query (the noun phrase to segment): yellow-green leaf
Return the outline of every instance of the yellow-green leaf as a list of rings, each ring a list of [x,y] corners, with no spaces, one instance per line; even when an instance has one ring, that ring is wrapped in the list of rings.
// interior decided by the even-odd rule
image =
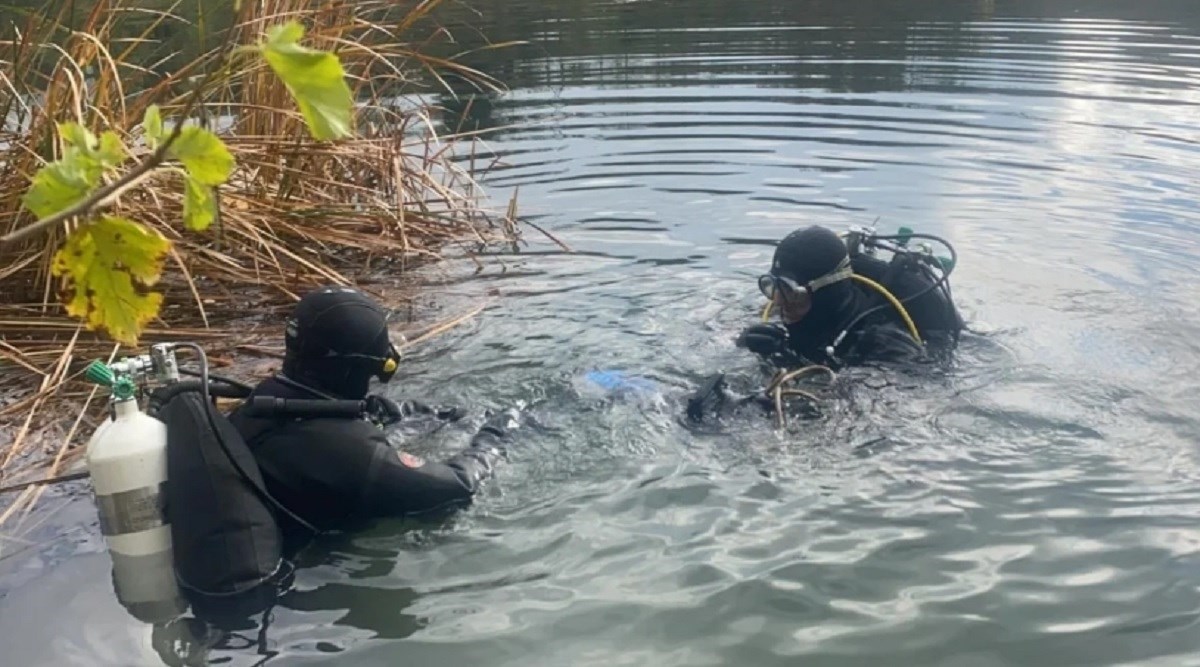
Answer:
[[[87,128],[77,123],[71,122],[58,124],[58,128],[59,134],[67,148],[76,148],[86,152],[94,150],[97,144],[97,139]]]
[[[85,198],[98,183],[99,171],[86,164],[86,156],[75,154],[71,160],[62,160],[51,163],[40,169],[33,178],[29,189],[22,197],[23,204],[40,219],[50,216],[67,208]]]
[[[226,183],[235,166],[234,159],[221,139],[211,132],[197,126],[186,126],[168,151],[175,158],[182,161],[189,175],[200,183],[211,186]]]
[[[313,137],[320,140],[335,139],[352,136],[354,131],[352,114],[353,100],[340,60],[335,54],[305,47],[298,43],[304,34],[304,27],[296,21],[269,28],[266,40],[260,45],[265,59],[296,101]]]
[[[184,223],[190,230],[200,232],[206,230],[215,220],[217,213],[217,200],[212,187],[199,182],[191,177],[186,177],[185,182],[185,196],[183,209]]]
[[[270,27],[267,32],[267,43],[270,45],[279,45],[296,44],[302,39],[305,33],[305,29],[301,23],[293,20],[286,23]]]
[[[158,313],[163,295],[147,291],[159,280],[169,242],[155,231],[124,218],[105,216],[94,223],[74,230],[54,257],[52,269],[55,276],[66,276],[70,291],[66,304],[69,315],[83,319],[89,330],[105,330],[113,339],[128,345],[136,345],[138,337],[145,326]]]
[[[157,149],[163,138],[164,132],[162,118],[158,105],[150,105],[146,110],[144,114],[143,127],[145,134],[147,143],[151,149]]]
[[[96,153],[102,165],[106,168],[111,168],[120,165],[125,159],[127,154],[123,143],[114,131],[105,131],[101,136],[99,142],[99,148]]]

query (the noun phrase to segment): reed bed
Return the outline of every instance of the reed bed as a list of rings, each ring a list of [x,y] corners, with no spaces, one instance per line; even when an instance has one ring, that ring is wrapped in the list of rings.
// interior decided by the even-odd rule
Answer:
[[[499,83],[449,57],[428,55],[453,39],[435,19],[440,0],[414,2],[327,0],[245,0],[222,16],[182,17],[179,3],[154,10],[131,0],[98,0],[83,17],[67,15],[75,3],[51,3],[47,10],[17,17],[0,49],[0,235],[7,236],[34,222],[20,200],[39,166],[56,158],[55,123],[77,120],[96,132],[114,130],[133,148],[146,107],[158,103],[167,118],[185,111],[220,134],[237,160],[237,171],[220,190],[220,219],[208,232],[194,233],[182,227],[182,184],[169,172],[121,195],[114,207],[119,214],[155,228],[174,243],[166,273],[156,289],[164,293],[164,306],[139,343],[189,339],[204,344],[214,364],[249,378],[273,362],[283,315],[301,292],[322,283],[392,284],[394,276],[437,260],[449,249],[470,254],[519,240],[513,201],[496,213],[477,184],[480,137],[440,132],[425,94],[442,88],[499,89]],[[102,418],[103,398],[80,379],[88,361],[135,353],[69,319],[59,303],[60,283],[50,273],[51,259],[72,222],[0,246],[0,486],[64,472],[80,455],[83,442]],[[312,141],[292,101],[264,63],[228,56],[236,46],[255,44],[267,27],[291,19],[302,21],[310,45],[337,52],[359,100],[356,138],[337,142]],[[33,487],[0,498],[0,523],[27,514],[45,488]],[[174,31],[217,43],[191,55],[171,48],[161,36]],[[381,288],[376,292],[393,305],[413,295]],[[135,148],[130,166],[150,152]]]

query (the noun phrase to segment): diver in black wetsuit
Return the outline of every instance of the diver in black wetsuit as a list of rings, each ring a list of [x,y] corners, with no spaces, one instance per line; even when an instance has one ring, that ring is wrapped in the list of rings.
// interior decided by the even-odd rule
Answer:
[[[953,350],[964,324],[952,301],[946,280],[949,270],[930,254],[905,248],[910,237],[935,238],[909,234],[884,237],[856,230],[845,239],[825,227],[812,226],[791,232],[776,247],[770,271],[759,278],[759,288],[779,313],[783,324],[757,323],[743,330],[736,344],[753,352],[773,367],[785,370],[818,363],[831,369],[874,363],[919,363],[935,359]],[[722,376],[712,376],[689,401],[689,416],[696,421],[716,402],[726,403]],[[873,255],[876,248],[887,248],[895,253],[889,263]]]
[[[770,272],[759,279],[760,289],[780,312],[783,325],[757,324],[747,328],[738,339],[739,345],[785,368],[807,362],[836,368],[872,362],[917,362],[928,355],[924,340],[931,339],[940,352],[953,347],[963,323],[946,292],[935,289],[935,278],[922,272],[919,266],[894,258],[892,265],[865,253],[850,254],[846,242],[830,229],[814,226],[792,232],[777,245]],[[912,332],[898,309],[872,286],[855,279],[855,275],[871,278],[899,300],[917,330]]]
[[[469,502],[493,468],[517,423],[518,412],[510,409],[491,417],[471,440],[470,446],[439,464],[391,448],[381,427],[418,415],[443,420],[458,419],[457,411],[409,401],[402,403],[367,393],[372,376],[386,383],[394,376],[400,356],[390,340],[383,309],[358,290],[331,286],[304,295],[287,324],[285,361],[281,373],[260,383],[244,405],[229,417],[249,446],[272,495],[285,508],[318,530],[339,529],[351,518],[414,515]],[[293,399],[363,400],[373,423],[367,419],[314,417],[264,418],[244,409],[256,397]],[[296,523],[280,515],[281,526],[295,537]]]

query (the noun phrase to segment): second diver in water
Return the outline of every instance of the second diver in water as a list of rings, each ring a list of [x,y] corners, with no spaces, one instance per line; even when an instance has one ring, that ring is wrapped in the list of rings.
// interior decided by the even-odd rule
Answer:
[[[737,346],[750,350],[777,372],[772,387],[786,372],[805,367],[835,370],[869,364],[914,364],[944,359],[955,347],[964,324],[953,302],[948,279],[957,258],[951,245],[939,237],[902,230],[896,235],[885,236],[858,229],[842,235],[820,225],[795,230],[777,244],[769,272],[759,277],[758,288],[768,300],[762,322],[747,327],[737,339]],[[726,387],[724,374],[711,375],[688,401],[688,417],[695,422],[732,405],[758,402],[769,408],[773,404],[768,391],[734,399]],[[950,259],[936,257],[925,240],[939,243],[951,253]],[[890,261],[879,258],[880,250],[892,252]],[[779,312],[779,323],[768,322],[771,312]],[[909,246],[914,239],[921,241],[920,245]]]

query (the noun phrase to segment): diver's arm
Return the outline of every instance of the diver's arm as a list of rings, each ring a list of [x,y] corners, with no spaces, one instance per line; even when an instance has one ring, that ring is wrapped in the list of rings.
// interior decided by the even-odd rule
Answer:
[[[851,363],[877,362],[894,363],[918,363],[927,359],[924,348],[914,340],[908,331],[890,323],[865,325],[855,337],[850,349],[842,354],[843,358]]]
[[[502,456],[509,432],[515,425],[515,418],[509,413],[502,413],[498,417],[488,421],[472,439],[470,446],[441,463],[425,461],[418,457],[390,449],[380,432],[376,454],[370,468],[362,502],[366,513],[373,516],[397,516],[419,514],[468,503],[486,480],[492,476],[495,465]]]
[[[371,516],[400,516],[418,514],[469,503],[484,481],[489,478],[500,455],[498,448],[474,442],[470,446],[442,463],[426,461],[404,452],[393,450],[383,445],[372,464],[366,489],[362,500],[365,513]]]

